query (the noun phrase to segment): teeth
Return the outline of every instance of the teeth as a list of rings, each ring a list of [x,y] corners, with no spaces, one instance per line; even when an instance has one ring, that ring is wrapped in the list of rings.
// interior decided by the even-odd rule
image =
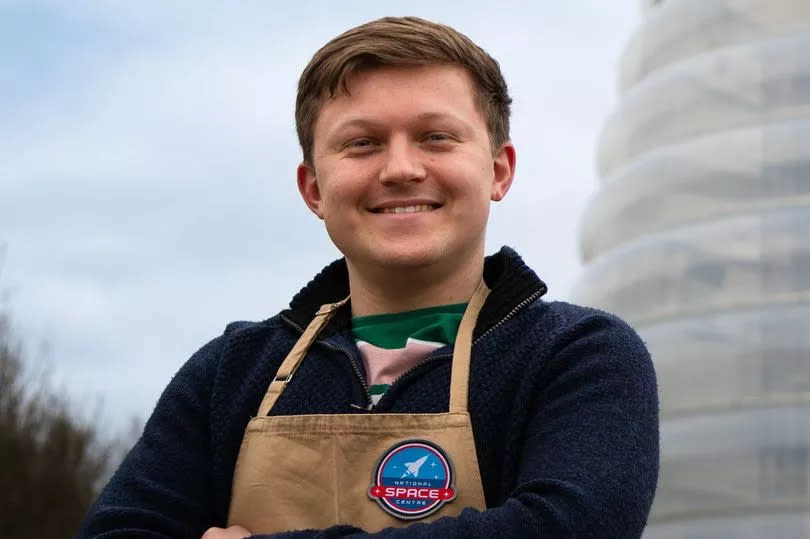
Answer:
[[[380,213],[397,213],[395,214],[412,213],[430,211],[434,209],[432,205],[428,204],[422,204],[420,205],[415,205],[398,207],[386,208],[382,209]]]

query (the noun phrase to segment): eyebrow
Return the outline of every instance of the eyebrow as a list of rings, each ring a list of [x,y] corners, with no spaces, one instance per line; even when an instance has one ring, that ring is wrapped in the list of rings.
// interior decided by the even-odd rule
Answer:
[[[356,127],[374,128],[384,126],[384,122],[372,117],[358,117],[351,118],[339,124],[332,129],[330,136],[333,134],[349,128]],[[455,115],[441,112],[425,112],[415,116],[415,121],[448,120],[458,123],[465,129],[471,129],[472,127],[467,121]]]
[[[380,126],[384,123],[373,118],[356,117],[358,118],[352,118],[338,124],[330,131],[330,135],[335,132],[339,132],[348,128],[357,127],[376,127]]]
[[[465,124],[468,123],[455,115],[446,113],[436,112],[425,112],[418,115],[417,118],[418,120],[449,119],[459,122]]]

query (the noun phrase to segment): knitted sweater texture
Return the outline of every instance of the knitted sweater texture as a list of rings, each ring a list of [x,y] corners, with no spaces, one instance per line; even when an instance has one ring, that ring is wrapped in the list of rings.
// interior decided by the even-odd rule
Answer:
[[[540,299],[547,288],[513,250],[506,248],[486,260],[484,278],[491,290],[475,328],[470,377],[469,404],[487,511],[465,510],[460,516],[367,534],[352,526],[288,532],[275,537],[443,537],[568,537],[633,538],[641,535],[653,499],[658,473],[658,406],[655,376],[649,355],[635,332],[615,316],[593,309]],[[290,308],[264,322],[230,324],[222,335],[201,348],[175,375],[161,397],[140,438],[87,515],[78,537],[173,537],[198,539],[209,526],[225,527],[236,460],[246,423],[257,409],[272,376],[320,305],[342,299],[349,290],[344,260],[329,265],[292,300]],[[321,334],[270,415],[342,413],[447,413],[452,347],[441,348],[393,384],[373,410],[363,410],[370,402],[363,380],[362,362],[351,335],[350,308],[342,308]]]

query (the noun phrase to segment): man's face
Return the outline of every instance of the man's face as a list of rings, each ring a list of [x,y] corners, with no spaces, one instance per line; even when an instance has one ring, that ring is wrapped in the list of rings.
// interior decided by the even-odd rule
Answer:
[[[348,80],[350,94],[342,93],[322,105],[314,130],[313,166],[299,165],[298,186],[310,209],[324,221],[329,235],[351,266],[370,270],[416,268],[439,264],[449,267],[483,255],[485,230],[491,200],[501,200],[510,186],[514,169],[514,150],[510,142],[493,154],[485,121],[476,105],[471,77],[462,68],[443,66],[388,67],[354,73]]]

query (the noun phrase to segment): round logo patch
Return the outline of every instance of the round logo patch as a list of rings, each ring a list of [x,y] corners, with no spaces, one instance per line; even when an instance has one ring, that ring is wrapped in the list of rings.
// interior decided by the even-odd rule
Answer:
[[[423,440],[408,440],[395,445],[385,452],[376,466],[368,493],[385,511],[398,518],[407,520],[423,518],[433,513],[457,496],[454,489],[454,474],[450,460],[442,449],[433,443]]]

